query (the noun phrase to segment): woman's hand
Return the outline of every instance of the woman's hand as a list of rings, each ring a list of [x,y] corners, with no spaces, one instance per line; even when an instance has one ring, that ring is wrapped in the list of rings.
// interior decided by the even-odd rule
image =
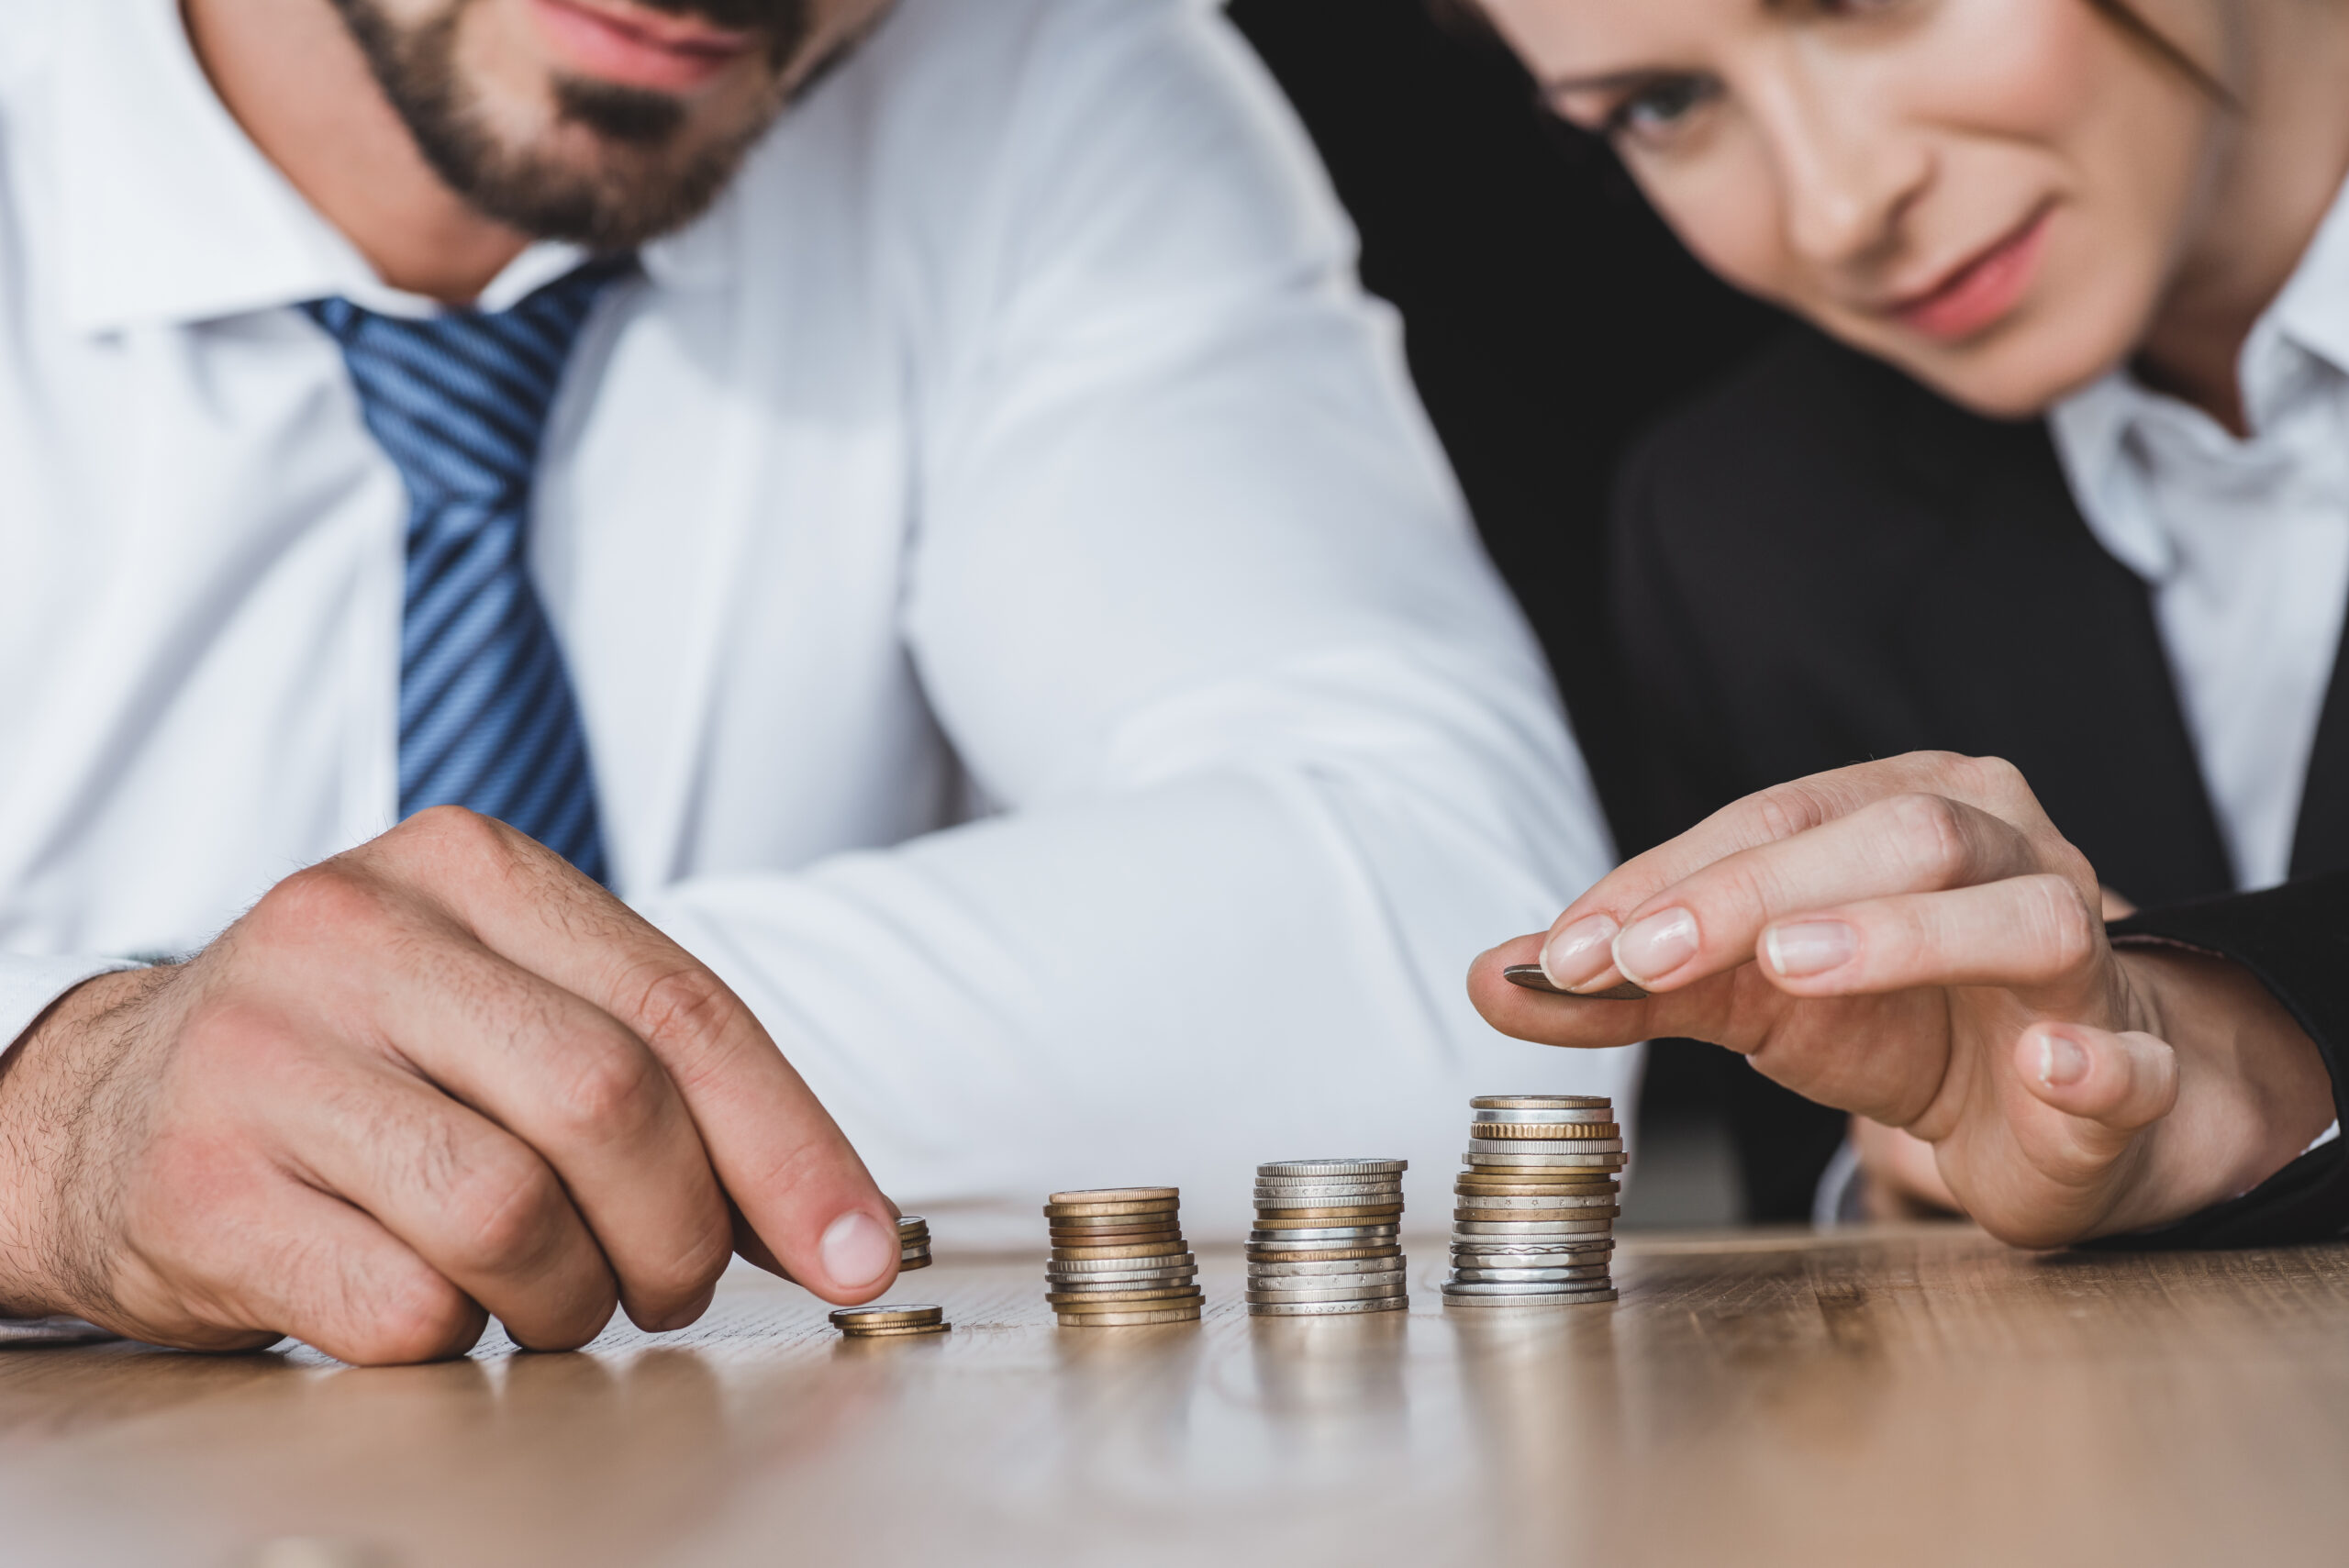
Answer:
[[[1748,1056],[1757,1069],[1807,1096],[1906,1130],[1930,1143],[1950,1191],[1987,1229],[2020,1245],[2048,1245],[2163,1223],[2247,1189],[2290,1160],[2332,1119],[2330,1082],[2313,1044],[2261,985],[2229,962],[2172,948],[2114,950],[2106,939],[2094,869],[2054,828],[2019,773],[2006,762],[1923,752],[1814,776],[1749,797],[1614,872],[1563,913],[1545,937],[1523,937],[1479,958],[1469,978],[1475,1005],[1503,1032],[1554,1045],[1601,1048],[1664,1035],[1708,1039]],[[1538,958],[1553,984],[1587,994],[1631,982],[1653,994],[1639,1002],[1551,995],[1507,984],[1501,969]]]

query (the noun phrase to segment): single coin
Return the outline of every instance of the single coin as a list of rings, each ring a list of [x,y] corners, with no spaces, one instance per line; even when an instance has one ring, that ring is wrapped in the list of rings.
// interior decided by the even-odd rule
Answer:
[[[1530,1123],[1478,1120],[1472,1124],[1467,1136],[1472,1140],[1505,1140],[1542,1143],[1561,1142],[1577,1143],[1619,1139],[1622,1136],[1620,1126],[1612,1122],[1590,1123]]]
[[[1556,1111],[1612,1108],[1610,1096],[1554,1094],[1499,1094],[1475,1096],[1470,1102],[1473,1108],[1479,1111],[1528,1110]]]
[[[1177,1205],[1168,1204],[1157,1206],[1133,1205],[1113,1206],[1074,1206],[1061,1209],[1047,1205],[1043,1211],[1050,1224],[1092,1224],[1168,1225],[1179,1223],[1180,1212]]]
[[[1328,1240],[1385,1239],[1398,1234],[1398,1226],[1391,1223],[1345,1227],[1319,1227],[1305,1229],[1258,1229],[1249,1233],[1248,1241],[1286,1243],[1296,1240]]]
[[[1469,1151],[1461,1155],[1461,1161],[1480,1172],[1620,1172],[1626,1162],[1622,1155],[1488,1155],[1479,1151]]]
[[[1563,1184],[1539,1184],[1512,1181],[1490,1184],[1459,1184],[1455,1188],[1455,1202],[1479,1202],[1490,1199],[1515,1197],[1543,1198],[1578,1197],[1600,1205],[1620,1203],[1621,1189],[1618,1184],[1576,1182]]]
[[[1264,1249],[1248,1248],[1245,1253],[1250,1264],[1308,1264],[1323,1262],[1355,1261],[1373,1261],[1402,1256],[1400,1246],[1346,1248],[1308,1251],[1275,1248]]]
[[[1609,1270],[1603,1268],[1586,1269],[1484,1271],[1457,1270],[1451,1275],[1451,1284],[1519,1284],[1549,1287],[1598,1288],[1609,1283]]]
[[[1180,1201],[1178,1197],[1120,1199],[1071,1202],[1048,1202],[1041,1207],[1047,1215],[1074,1215],[1078,1216],[1132,1213],[1172,1213],[1179,1210]]]
[[[870,1305],[834,1309],[828,1317],[832,1325],[844,1330],[854,1329],[864,1329],[939,1323],[942,1318],[942,1307],[929,1304],[906,1304],[902,1305]]]
[[[1611,1192],[1599,1194],[1492,1195],[1480,1193],[1456,1195],[1456,1204],[1485,1208],[1538,1213],[1601,1210],[1619,1206],[1619,1194]]]
[[[1594,1226],[1610,1229],[1620,1217],[1615,1209],[1552,1211],[1541,1216],[1530,1211],[1496,1210],[1462,1207],[1455,1210],[1453,1217],[1455,1235],[1464,1227],[1527,1222],[1543,1219],[1552,1224],[1563,1224],[1586,1228]]]
[[[1256,1211],[1256,1226],[1261,1229],[1310,1229],[1339,1225],[1381,1224],[1397,1220],[1404,1210],[1399,1204],[1376,1207],[1329,1207],[1280,1209],[1260,1208]]]
[[[1408,1298],[1406,1295],[1355,1301],[1322,1302],[1250,1302],[1247,1307],[1249,1314],[1255,1317],[1306,1317],[1340,1316],[1408,1309]]]
[[[1137,1288],[1146,1285],[1158,1285],[1171,1288],[1196,1280],[1198,1271],[1194,1267],[1180,1270],[1110,1274],[1047,1275],[1048,1288],[1063,1290],[1108,1290]]]
[[[1152,1230],[1123,1229],[1097,1232],[1073,1232],[1054,1230],[1049,1236],[1050,1243],[1056,1248],[1088,1248],[1130,1245],[1156,1242],[1182,1242],[1182,1231],[1169,1228]]]
[[[1312,1282],[1319,1287],[1268,1291],[1251,1286],[1245,1291],[1244,1299],[1252,1303],[1285,1301],[1321,1301],[1330,1302],[1382,1298],[1406,1294],[1406,1286],[1398,1281],[1375,1285],[1330,1285],[1323,1282]]]
[[[1408,1169],[1408,1161],[1399,1159],[1373,1159],[1364,1158],[1273,1162],[1258,1165],[1256,1173],[1259,1177],[1315,1176],[1354,1174],[1383,1174],[1398,1175]]]
[[[1484,1308],[1538,1307],[1609,1303],[1619,1299],[1617,1290],[1611,1287],[1601,1290],[1571,1291],[1544,1296],[1492,1296],[1457,1293],[1447,1287],[1442,1293],[1446,1307]]]
[[[1508,1256],[1543,1256],[1570,1253],[1580,1254],[1610,1252],[1615,1245],[1611,1236],[1549,1240],[1505,1240],[1494,1239],[1465,1238],[1455,1240],[1448,1250],[1453,1258]]]
[[[1464,1282],[1454,1280],[1446,1283],[1443,1288],[1449,1294],[1500,1296],[1524,1296],[1554,1293],[1561,1286],[1533,1282]],[[1566,1289],[1597,1288],[1597,1285],[1567,1284]]]
[[[1478,1123],[1519,1123],[1533,1125],[1599,1125],[1615,1123],[1615,1114],[1610,1106],[1573,1108],[1492,1109],[1478,1108],[1474,1118]]]
[[[1633,983],[1623,982],[1601,991],[1583,993],[1566,991],[1552,983],[1539,963],[1504,966],[1503,978],[1512,984],[1531,990],[1585,1000],[1634,1001],[1646,999],[1651,994]]]
[[[930,1254],[926,1252],[914,1256],[901,1257],[899,1273],[908,1272],[931,1266],[933,1260]]]
[[[1075,1244],[1104,1244],[1125,1239],[1154,1239],[1182,1235],[1180,1225],[1114,1226],[1081,1227],[1054,1224],[1048,1228],[1048,1235],[1056,1240],[1064,1238]]]
[[[1399,1184],[1278,1184],[1259,1183],[1251,1196],[1257,1205],[1298,1206],[1308,1203],[1402,1201],[1403,1190]]]
[[[1260,1262],[1252,1260],[1248,1265],[1249,1277],[1340,1277],[1383,1273],[1400,1266],[1397,1257],[1352,1260],[1301,1262],[1280,1263]]]
[[[1059,1324],[1065,1327],[1097,1328],[1153,1325],[1157,1324],[1198,1321],[1202,1309],[1197,1304],[1190,1307],[1118,1313],[1084,1314],[1059,1313]]]
[[[1084,1268],[1060,1263],[1048,1264],[1046,1273],[1049,1279],[1088,1281],[1141,1278],[1163,1278],[1196,1273],[1199,1265],[1194,1258],[1187,1254],[1162,1262],[1151,1260],[1123,1260],[1124,1266],[1108,1269]]]
[[[918,1215],[901,1215],[896,1221],[897,1228],[901,1235],[913,1230],[927,1230],[927,1221],[925,1218]]]
[[[941,1322],[937,1324],[875,1329],[857,1329],[843,1331],[843,1341],[867,1340],[891,1338],[906,1338],[941,1335],[951,1330],[952,1324]]]
[[[1602,1218],[1595,1220],[1560,1221],[1513,1221],[1455,1220],[1452,1234],[1459,1238],[1536,1239],[1553,1237],[1600,1236],[1612,1233],[1612,1219]]]
[[[1187,1244],[1178,1240],[1130,1244],[1054,1248],[1052,1254],[1054,1261],[1104,1261],[1116,1259],[1175,1255],[1188,1255]]]
[[[1312,1189],[1357,1187],[1399,1189],[1403,1180],[1399,1173],[1373,1173],[1308,1175],[1259,1175],[1254,1179],[1257,1189],[1275,1189],[1306,1188]]]
[[[1048,1218],[1048,1228],[1054,1230],[1097,1230],[1128,1229],[1179,1229],[1180,1216],[1173,1211],[1166,1212],[1083,1216],[1059,1216]]]
[[[1252,1298],[1268,1298],[1284,1296],[1293,1298],[1344,1299],[1346,1292],[1357,1290],[1377,1293],[1404,1289],[1408,1270],[1391,1270],[1380,1273],[1347,1276],[1250,1276],[1244,1288]]]
[[[1202,1299],[1202,1292],[1196,1286],[1183,1289],[1156,1289],[1119,1292],[1048,1292],[1046,1301],[1061,1313],[1153,1309]]]
[[[1048,1295],[1104,1296],[1126,1292],[1146,1292],[1163,1294],[1178,1294],[1197,1288],[1197,1276],[1195,1272],[1181,1274],[1137,1279],[1047,1279]]]
[[[1546,1157],[1623,1153],[1623,1140],[1620,1138],[1596,1139],[1585,1140],[1550,1140],[1483,1138],[1472,1135],[1469,1140],[1470,1153],[1478,1155],[1539,1154]]]
[[[1146,1271],[1197,1266],[1195,1254],[1186,1251],[1174,1253],[1157,1252],[1125,1258],[1052,1258],[1047,1268],[1053,1273],[1091,1274],[1129,1271]]]
[[[1179,1188],[1158,1186],[1083,1190],[1052,1193],[1046,1201],[1052,1205],[1150,1202],[1179,1199]]]

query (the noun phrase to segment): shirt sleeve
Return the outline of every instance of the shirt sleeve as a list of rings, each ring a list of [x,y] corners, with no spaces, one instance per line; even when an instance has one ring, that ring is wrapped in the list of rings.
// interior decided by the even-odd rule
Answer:
[[[86,956],[37,957],[0,954],[0,1056],[4,1056],[59,998],[80,984],[103,974],[139,966],[131,961]]]
[[[1501,1040],[1467,1006],[1463,975],[1478,951],[1545,922],[1612,862],[1589,785],[1532,639],[1480,550],[1403,373],[1395,327],[1352,283],[1352,239],[1285,108],[1222,24],[1201,6],[1119,3],[1061,7],[988,197],[1001,231],[959,248],[934,318],[962,322],[930,396],[921,510],[903,631],[939,723],[992,813],[981,821],[787,875],[695,881],[639,903],[745,995],[900,1202],[1026,1216],[1052,1187],[1163,1181],[1186,1187],[1186,1221],[1204,1235],[1241,1229],[1256,1162],[1356,1151],[1409,1158],[1433,1180],[1457,1162],[1465,1095],[1522,1086],[1628,1095],[1635,1052],[1557,1053]]]
[[[2314,1040],[2331,1076],[2336,1120],[2349,1102],[2343,1066],[2349,1064],[2349,873],[2294,882],[2271,890],[2142,913],[2110,928],[2116,945],[2174,943],[2230,959],[2265,984]],[[2227,1247],[2278,1244],[2336,1237],[2349,1231],[2349,1157],[2341,1138],[2322,1139],[2254,1190],[2166,1228],[2093,1243],[2108,1247]]]

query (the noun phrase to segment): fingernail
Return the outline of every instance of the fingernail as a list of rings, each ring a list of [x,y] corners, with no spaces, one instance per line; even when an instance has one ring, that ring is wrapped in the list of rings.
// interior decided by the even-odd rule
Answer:
[[[2087,1074],[2090,1063],[2087,1053],[2078,1041],[2070,1037],[2052,1031],[2044,1031],[2041,1037],[2040,1076],[2043,1084],[2051,1086],[2067,1086],[2080,1081]]]
[[[896,1236],[862,1210],[841,1215],[828,1229],[820,1240],[819,1254],[827,1274],[835,1284],[847,1289],[860,1288],[877,1280],[898,1257],[899,1248]]]
[[[1620,928],[1610,916],[1599,914],[1584,917],[1553,938],[1543,949],[1540,960],[1543,971],[1553,984],[1567,991],[1598,979],[1613,967],[1612,942]]]
[[[1675,908],[1645,917],[1622,931],[1613,942],[1613,958],[1626,979],[1643,985],[1670,973],[1697,954],[1700,938],[1693,915],[1685,908]]]
[[[1799,978],[1825,973],[1847,963],[1856,953],[1856,935],[1852,927],[1842,921],[1820,920],[1774,926],[1765,932],[1764,945],[1765,956],[1775,971],[1782,977]]]

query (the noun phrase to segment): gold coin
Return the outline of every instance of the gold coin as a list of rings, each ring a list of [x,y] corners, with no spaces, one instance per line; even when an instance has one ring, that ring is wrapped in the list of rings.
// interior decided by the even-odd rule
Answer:
[[[927,1252],[909,1258],[901,1258],[899,1267],[900,1273],[931,1266],[934,1260]]]
[[[1065,1312],[1059,1313],[1060,1326],[1087,1328],[1137,1326],[1198,1321],[1201,1316],[1201,1306],[1194,1305],[1188,1307],[1129,1312],[1077,1315]]]
[[[1179,1239],[1171,1241],[1119,1245],[1069,1247],[1055,1247],[1052,1251],[1052,1261],[1070,1261],[1181,1255],[1189,1250]]]
[[[1053,1228],[1048,1233],[1054,1245],[1092,1246],[1127,1244],[1141,1241],[1177,1239],[1183,1234],[1178,1227],[1154,1227],[1151,1228],[1122,1228],[1090,1230],[1076,1230]]]
[[[1076,1206],[1045,1206],[1042,1212],[1051,1223],[1087,1222],[1108,1223],[1122,1221],[1133,1223],[1175,1223],[1179,1215],[1179,1205],[1170,1202],[1163,1204]]]
[[[1179,1200],[1179,1189],[1173,1187],[1129,1187],[1051,1193],[1047,1201],[1052,1206],[1164,1202]]]
[[[1202,1291],[1194,1285],[1176,1289],[1151,1288],[1117,1292],[1048,1292],[1046,1301],[1061,1313],[1091,1315],[1096,1312],[1142,1310],[1204,1299]]]
[[[921,1325],[885,1329],[845,1330],[842,1337],[846,1340],[859,1340],[902,1337],[917,1337],[941,1335],[951,1330],[952,1325],[943,1322],[934,1325]]]
[[[842,1330],[895,1328],[938,1323],[942,1318],[942,1308],[935,1305],[910,1304],[895,1306],[871,1305],[836,1309],[829,1315],[829,1320]]]
[[[1077,1236],[1108,1234],[1119,1232],[1172,1233],[1179,1231],[1181,1226],[1170,1217],[1139,1217],[1130,1220],[1121,1218],[1114,1223],[1085,1224],[1056,1219],[1047,1222],[1050,1233]]]

